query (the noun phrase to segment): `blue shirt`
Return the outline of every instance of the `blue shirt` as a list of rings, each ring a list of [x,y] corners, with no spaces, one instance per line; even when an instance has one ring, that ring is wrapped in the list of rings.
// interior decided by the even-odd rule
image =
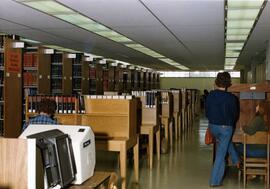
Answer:
[[[23,126],[23,130],[25,130],[26,129],[28,125],[33,124],[38,124],[53,125],[58,124],[56,120],[52,119],[50,116],[46,115],[38,115],[34,117],[29,120],[29,122],[26,122]]]
[[[208,119],[210,124],[223,125],[234,126],[238,118],[239,112],[239,107],[237,99],[234,95],[228,92],[220,90],[215,90],[210,92],[206,100],[206,116]]]

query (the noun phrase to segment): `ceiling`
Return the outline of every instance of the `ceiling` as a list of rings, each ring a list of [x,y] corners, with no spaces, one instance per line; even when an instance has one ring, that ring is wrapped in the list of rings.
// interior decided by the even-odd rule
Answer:
[[[137,42],[187,67],[191,70],[219,70],[224,68],[224,0],[87,0],[57,0],[61,3]],[[0,9],[0,32],[4,32],[10,34],[15,34],[27,38],[40,41],[45,44],[51,44],[104,56],[106,58],[110,58],[152,68],[158,70],[175,70],[178,69],[157,59],[146,55],[130,48],[80,28],[11,0],[1,0]],[[253,56],[254,52],[259,51],[263,47],[265,40],[269,39],[270,32],[270,4],[267,4],[258,23],[247,44],[239,60],[240,64],[246,63]]]
[[[238,67],[240,68],[244,66],[249,66],[252,61],[257,61],[256,59],[261,57],[257,57],[257,55],[259,56],[265,53],[261,53],[267,48],[269,39],[270,39],[270,3],[267,3],[256,25],[256,26],[251,34],[251,35],[241,54],[241,55],[238,60]]]

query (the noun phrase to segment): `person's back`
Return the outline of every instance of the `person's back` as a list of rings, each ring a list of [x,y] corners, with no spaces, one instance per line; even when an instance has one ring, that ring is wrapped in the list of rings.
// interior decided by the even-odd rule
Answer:
[[[228,92],[220,90],[215,90],[211,91],[206,100],[206,116],[211,124],[223,125],[234,126],[238,113],[237,104],[235,96]]]

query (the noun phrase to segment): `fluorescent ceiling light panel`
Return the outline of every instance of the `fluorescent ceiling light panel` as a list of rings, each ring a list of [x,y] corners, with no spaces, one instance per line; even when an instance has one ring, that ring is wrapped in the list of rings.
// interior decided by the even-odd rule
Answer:
[[[120,37],[123,36],[118,33],[114,31],[110,30],[106,31],[97,31],[96,33],[107,38],[112,37]]]
[[[227,19],[230,20],[255,20],[258,14],[260,9],[236,9],[238,10],[234,9],[228,9],[227,15]]]
[[[228,28],[226,34],[229,35],[248,35],[250,31],[250,29],[234,29]]]
[[[183,70],[188,70],[190,69],[184,66],[179,66],[181,67],[177,67]]]
[[[226,43],[226,47],[235,47],[242,48],[244,45],[244,43],[228,43],[230,42]]]
[[[49,0],[38,0],[36,1],[20,1],[24,4],[40,11],[50,14],[63,14],[74,13],[74,11],[66,7],[55,1]]]
[[[250,8],[255,9],[260,9],[264,1],[265,0],[228,0],[228,9],[252,9]]]
[[[227,28],[236,28],[243,29],[241,28],[247,29],[251,29],[254,23],[254,20],[227,20]]]
[[[95,32],[93,33],[100,31],[110,31],[110,29],[100,24],[96,23],[91,23],[93,24],[78,24],[78,26],[91,32]]]
[[[37,44],[41,43],[41,42],[29,39],[20,37],[20,41],[27,42],[28,43]]]
[[[121,43],[128,43],[133,41],[128,38],[124,36],[112,36],[108,38],[110,38],[110,39],[116,42]]]
[[[52,45],[43,45],[46,47],[58,50],[59,51],[63,51],[73,53],[82,53],[80,51],[72,50],[74,49],[64,48],[60,46]]]
[[[238,58],[225,58],[225,65],[234,65],[236,63],[237,59]]]
[[[225,57],[238,57],[240,53],[241,52],[230,51],[226,51]]]
[[[159,58],[164,57],[164,56],[151,50],[149,51],[148,52],[146,48],[146,52],[145,50],[144,53],[155,58]]]
[[[172,63],[176,62],[168,58],[160,58],[158,59],[162,61],[170,64],[171,63]]]
[[[139,44],[125,44],[126,46],[134,49],[145,48],[145,47]]]
[[[242,47],[236,47],[230,46],[226,46],[226,50],[234,50],[241,51],[242,49]]]
[[[226,55],[224,56],[229,57],[238,57],[240,53],[241,52],[236,51],[232,51],[228,50],[230,51],[226,51]]]
[[[136,50],[145,54],[151,56],[155,58],[160,58],[164,57],[164,56],[154,51],[139,44],[125,44],[126,46]]]
[[[57,50],[66,52],[75,53],[83,53],[81,51],[77,51],[72,49],[66,48],[62,48],[62,47]]]
[[[77,14],[61,14],[53,15],[56,17],[68,22],[76,25],[81,24],[92,24],[96,23],[92,20],[86,17],[76,13]]]
[[[230,41],[230,40],[234,40],[245,41],[247,39],[248,35],[228,35],[227,34],[226,39]]]
[[[234,66],[224,66],[224,69],[227,70],[233,70],[234,68]]]

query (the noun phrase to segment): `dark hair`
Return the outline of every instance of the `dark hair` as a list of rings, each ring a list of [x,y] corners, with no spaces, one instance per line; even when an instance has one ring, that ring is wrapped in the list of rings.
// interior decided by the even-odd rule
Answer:
[[[218,87],[227,88],[231,86],[231,77],[229,73],[227,72],[220,72],[219,74],[218,72],[216,79],[215,78],[215,83]]]
[[[37,110],[39,114],[40,113],[43,112],[49,114],[47,115],[53,116],[55,112],[56,107],[56,103],[55,101],[50,99],[44,98],[43,100],[42,98],[40,102],[39,102]]]

